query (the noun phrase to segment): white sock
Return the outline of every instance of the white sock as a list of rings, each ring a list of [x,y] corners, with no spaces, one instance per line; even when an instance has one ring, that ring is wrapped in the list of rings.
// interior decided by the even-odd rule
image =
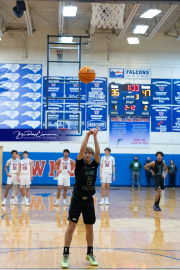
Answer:
[[[108,197],[106,197],[106,200],[108,200]]]
[[[14,197],[17,199],[17,196]]]
[[[6,202],[6,198],[4,198],[5,203]]]
[[[103,201],[106,199],[104,198],[100,199]]]
[[[57,199],[57,202],[59,202],[59,199]]]
[[[66,199],[63,199],[63,202],[66,202]]]

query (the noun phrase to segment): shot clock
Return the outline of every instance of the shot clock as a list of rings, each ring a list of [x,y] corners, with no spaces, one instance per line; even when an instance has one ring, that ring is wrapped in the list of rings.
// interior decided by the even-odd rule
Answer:
[[[151,87],[150,85],[142,84],[119,84],[111,83],[109,86],[109,115],[141,116],[150,116],[151,108]]]

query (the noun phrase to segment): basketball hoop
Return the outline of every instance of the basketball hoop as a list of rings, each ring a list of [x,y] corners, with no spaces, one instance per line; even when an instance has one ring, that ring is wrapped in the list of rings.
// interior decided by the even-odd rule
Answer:
[[[125,9],[125,4],[119,4],[99,3],[92,3],[92,9],[91,24],[92,28],[98,28],[121,29],[123,26],[124,13]]]

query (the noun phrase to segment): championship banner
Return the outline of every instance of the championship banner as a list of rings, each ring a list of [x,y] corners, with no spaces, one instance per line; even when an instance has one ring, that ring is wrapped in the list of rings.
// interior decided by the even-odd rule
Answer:
[[[171,79],[153,79],[151,80],[152,98],[152,104],[161,105],[171,104]]]
[[[96,127],[96,123],[98,126],[99,130],[104,131],[108,130],[107,129],[107,105],[85,105],[87,106],[86,123],[86,130],[89,130]]]
[[[50,76],[49,78],[51,81],[51,83],[49,83],[48,93],[49,98],[52,97],[63,97],[64,95],[64,84],[58,84],[56,79],[62,79],[60,80],[64,79],[64,77],[54,76]],[[47,78],[45,75],[43,78],[43,102],[46,102],[47,92]],[[59,100],[54,99],[50,101],[53,102],[57,102],[61,103],[64,101],[59,99]],[[53,80],[54,78],[54,82]]]
[[[150,147],[150,118],[148,117],[128,117],[114,116],[116,117],[111,116],[109,122],[109,146],[112,147],[132,147],[145,148]]]
[[[65,85],[65,96],[68,98],[78,98],[79,96],[79,85],[78,81],[71,81],[73,80],[79,80],[79,78],[77,77],[65,77],[65,79],[69,79],[70,81],[68,81]],[[86,101],[86,84],[82,82],[80,82],[80,101],[81,103],[85,103]],[[78,103],[78,100],[67,100],[69,99],[65,100],[66,103]]]
[[[172,127],[172,132],[180,132],[180,107],[178,106],[176,106],[172,108],[172,116],[173,114],[172,122],[173,120]]]
[[[87,84],[87,103],[99,103],[97,104],[107,103],[107,78],[98,78],[98,77],[92,82]]]
[[[173,104],[176,105],[180,105],[180,79],[173,79]]]
[[[152,107],[151,122],[151,131],[154,132],[171,132],[171,107],[165,106],[154,106]]]
[[[36,64],[0,64],[0,129],[41,129],[41,118],[42,78],[42,65]]]

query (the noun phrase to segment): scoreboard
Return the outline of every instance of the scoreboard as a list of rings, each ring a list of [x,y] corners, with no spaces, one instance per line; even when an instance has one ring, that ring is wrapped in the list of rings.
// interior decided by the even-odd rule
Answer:
[[[109,115],[134,116],[150,116],[151,112],[151,85],[143,84],[120,84],[112,83],[110,84],[109,85]]]

